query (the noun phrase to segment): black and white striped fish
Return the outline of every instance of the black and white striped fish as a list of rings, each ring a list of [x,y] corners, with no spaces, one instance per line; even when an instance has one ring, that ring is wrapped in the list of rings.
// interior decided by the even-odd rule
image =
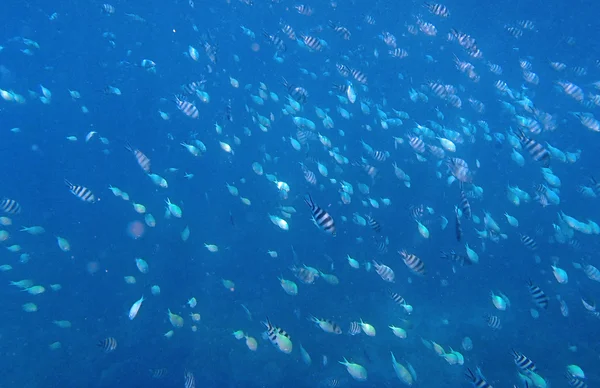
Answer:
[[[343,77],[347,77],[350,75],[350,71],[349,67],[343,64],[337,63],[336,66],[337,71],[338,69],[339,74],[343,76]]]
[[[409,254],[404,250],[398,253],[403,256],[404,262],[411,271],[416,274],[420,275],[424,275],[426,271],[425,269],[425,265],[420,258],[413,254]]]
[[[97,346],[103,350],[104,352],[109,353],[113,351],[117,348],[117,341],[116,339],[112,337],[108,337],[108,338],[98,341]]]
[[[306,102],[307,98],[309,97],[309,93],[308,92],[305,88],[291,84],[284,78],[283,79],[282,84],[287,90],[291,97],[298,102],[302,103]]]
[[[441,251],[440,256],[441,258],[446,259],[461,266],[466,265],[470,265],[474,263],[465,255],[458,254],[453,250],[449,251],[451,252],[447,252]]]
[[[587,388],[588,386],[586,382],[582,379],[579,378],[568,372],[566,376],[570,387],[579,388]]]
[[[539,307],[543,309],[548,309],[549,298],[541,289],[540,287],[536,285],[529,279],[527,284],[529,289],[530,294],[535,304]]]
[[[144,172],[149,173],[151,172],[151,162],[149,158],[143,153],[138,149],[134,149],[129,143],[126,145],[126,149],[133,153],[136,159],[138,164],[142,169]]]
[[[587,264],[583,266],[583,270],[586,276],[590,279],[595,281],[600,282],[600,270],[594,266],[592,265]]]
[[[300,39],[304,44],[304,45],[314,51],[320,51],[323,49],[323,45],[320,39],[316,37],[307,35],[302,35],[301,33],[300,37],[299,35]]]
[[[351,33],[347,28],[332,21],[329,21],[329,27],[331,28],[337,33],[345,40],[349,40],[351,37]]]
[[[273,345],[286,354],[292,352],[291,338],[289,334],[282,329],[272,324],[267,316],[266,321],[262,322],[267,329],[267,334],[268,338]]]
[[[165,377],[168,373],[168,370],[165,368],[162,368],[158,369],[149,369],[150,374],[152,378],[156,379],[160,379]]]
[[[514,361],[516,365],[521,371],[526,372],[528,371],[535,372],[537,368],[536,367],[534,363],[527,357],[523,354],[513,349],[512,352],[513,358],[514,356]]]
[[[373,264],[375,268],[378,275],[385,281],[393,283],[395,278],[395,275],[393,270],[389,267],[383,264],[373,261]]]
[[[325,232],[335,236],[336,232],[335,222],[329,213],[328,213],[320,207],[314,203],[310,195],[308,193],[304,199],[305,202],[309,207],[312,213],[313,219],[316,225]]]
[[[352,69],[351,68],[350,73],[356,81],[362,84],[367,84],[368,80],[366,75],[362,72],[359,70],[355,69]]]
[[[502,328],[500,318],[494,315],[487,314],[485,317],[487,325],[491,328],[495,330],[498,330]]]
[[[312,185],[316,185],[317,184],[317,180],[316,175],[313,171],[309,170],[304,164],[300,162],[300,163],[303,173],[305,180]]]
[[[16,201],[12,199],[7,198],[3,198],[0,202],[0,208],[4,213],[11,214],[18,214],[20,213],[22,209],[20,204]]]
[[[399,304],[397,305],[402,305],[406,303],[405,299],[402,296],[395,292],[390,289],[387,289],[387,292],[390,297],[394,303]]]
[[[448,9],[445,5],[437,3],[425,3],[424,6],[426,8],[433,14],[441,17],[446,18],[450,16],[450,13]]]
[[[385,162],[389,156],[390,155],[389,152],[385,151],[383,151],[373,150],[370,154],[371,157],[375,160],[379,162]]]
[[[361,326],[359,322],[351,322],[350,325],[349,329],[347,333],[352,336],[359,334],[362,331]]]
[[[533,251],[537,250],[537,244],[534,239],[526,235],[521,234],[520,237],[521,242],[529,249]]]
[[[550,163],[551,156],[548,150],[543,146],[539,143],[533,139],[527,137],[523,131],[518,131],[516,135],[521,143],[525,148],[534,160],[541,163],[544,167],[548,167]]]
[[[194,388],[196,387],[195,378],[194,374],[191,372],[186,370],[184,373],[184,388]]]
[[[91,190],[83,186],[75,185],[65,179],[64,181],[71,193],[77,197],[81,200],[85,202],[92,203],[96,203],[96,198],[94,194],[93,194]]]
[[[377,221],[370,215],[366,215],[367,221],[368,224],[371,229],[377,233],[380,233],[382,228],[378,221]]]
[[[267,31],[263,30],[263,35],[276,49],[278,51],[283,52],[281,51],[286,51],[287,48],[285,43],[284,42],[279,36],[270,34]]]
[[[384,254],[388,252],[389,239],[387,236],[383,239],[381,239],[375,238],[375,243],[376,249],[379,254]]]
[[[472,216],[472,212],[471,207],[466,194],[463,188],[462,182],[461,181],[460,190],[460,208],[462,212],[466,219],[470,220]]]
[[[475,388],[492,388],[492,385],[491,385],[481,376],[479,372],[476,375],[471,369],[467,368],[467,372],[465,374],[467,378],[468,378]]]
[[[195,119],[199,118],[199,112],[196,106],[192,103],[186,100],[184,96],[176,96],[175,98],[175,102],[179,110],[185,114],[187,116],[193,119]]]

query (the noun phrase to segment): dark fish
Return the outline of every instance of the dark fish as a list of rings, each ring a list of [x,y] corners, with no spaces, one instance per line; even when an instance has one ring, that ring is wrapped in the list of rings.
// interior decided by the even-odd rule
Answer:
[[[20,204],[16,201],[12,199],[7,198],[3,198],[0,202],[0,209],[4,212],[8,214],[18,214],[20,213],[22,209]]]
[[[77,197],[81,200],[85,202],[92,203],[96,203],[96,198],[90,189],[83,186],[74,185],[66,179],[64,181],[71,193]]]
[[[548,308],[549,298],[540,288],[540,287],[534,284],[533,284],[531,280],[528,280],[528,286],[530,294],[535,304],[541,308],[546,309]]]
[[[313,218],[318,227],[325,231],[335,237],[336,231],[335,222],[331,216],[324,210],[314,203],[310,195],[308,193],[304,199],[305,202],[309,207],[312,213]]]
[[[117,348],[117,341],[116,339],[112,337],[108,337],[108,338],[98,341],[97,346],[103,350],[104,352],[109,353],[113,351]]]

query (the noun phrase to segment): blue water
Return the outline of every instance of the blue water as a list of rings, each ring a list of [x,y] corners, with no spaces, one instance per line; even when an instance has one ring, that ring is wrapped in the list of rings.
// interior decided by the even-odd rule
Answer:
[[[199,387],[318,387],[335,378],[339,386],[398,386],[388,352],[414,366],[420,387],[468,387],[463,371],[479,366],[492,386],[509,387],[518,382],[510,348],[518,349],[537,363],[540,373],[555,387],[565,387],[564,366],[575,363],[588,373],[590,386],[598,382],[598,324],[580,305],[581,290],[596,296],[599,288],[570,262],[596,263],[597,236],[576,235],[582,249],[549,242],[558,210],[582,220],[598,219],[597,200],[582,198],[576,189],[597,171],[597,134],[587,130],[567,112],[586,110],[557,90],[553,82],[561,78],[548,65],[549,60],[588,68],[588,76],[565,76],[589,92],[598,75],[598,49],[593,34],[598,26],[595,3],[528,2],[485,3],[472,1],[447,1],[452,16],[446,21],[429,14],[420,2],[340,1],[336,10],[324,2],[305,2],[316,10],[310,18],[296,13],[291,2],[204,2],[150,1],[113,2],[116,14],[104,15],[101,2],[4,3],[0,31],[0,88],[27,96],[23,105],[0,101],[0,196],[17,199],[24,210],[12,220],[10,244],[20,244],[31,256],[30,262],[20,264],[18,254],[1,251],[0,264],[11,264],[14,269],[0,274],[2,387],[182,387],[184,369],[194,372]],[[544,208],[533,202],[516,207],[506,201],[507,184],[533,192],[533,183],[541,183],[538,165],[523,151],[527,163],[522,169],[511,162],[509,144],[496,148],[482,140],[462,146],[461,157],[482,163],[474,182],[485,189],[484,200],[471,200],[475,214],[492,213],[510,238],[497,244],[488,241],[479,265],[456,269],[439,257],[440,250],[463,249],[454,236],[453,206],[458,202],[458,189],[436,178],[434,162],[420,163],[412,156],[394,151],[392,135],[401,136],[417,123],[436,120],[433,108],[438,106],[455,126],[459,115],[471,121],[486,120],[493,132],[504,132],[516,124],[500,109],[492,84],[499,78],[518,89],[523,82],[518,62],[522,57],[530,61],[542,81],[529,96],[536,105],[557,116],[560,129],[541,138],[566,151],[584,150],[577,164],[553,163],[553,172],[562,179],[561,206]],[[264,108],[253,105],[249,97],[262,81],[284,100],[281,76],[307,88],[311,95],[304,111],[352,162],[364,156],[359,139],[392,152],[385,175],[372,186],[373,198],[389,197],[393,205],[374,212],[391,242],[388,254],[377,255],[371,231],[352,224],[352,212],[368,213],[357,193],[347,208],[339,200],[338,187],[321,178],[324,190],[307,186],[297,164],[305,158],[281,140],[296,133],[290,118],[281,115],[282,104],[266,101]],[[369,75],[367,98],[410,114],[403,127],[385,131],[354,107],[349,122],[336,115],[330,84],[341,79],[333,66],[341,54],[350,54],[351,63]],[[329,47],[324,53],[310,53],[285,38],[288,48],[283,65],[273,62],[274,49],[261,36],[261,31],[278,32],[281,18],[301,33],[322,24]],[[474,36],[487,59],[504,67],[503,76],[489,74],[483,61],[473,60],[482,79],[475,85],[453,67],[453,53],[467,59],[459,45],[444,40],[450,27]],[[414,104],[407,98],[410,87],[417,89],[429,79],[462,86],[463,110],[455,110],[430,95],[428,104]],[[198,105],[201,120],[191,120],[178,111],[172,99],[182,86],[203,76],[212,102]],[[107,189],[116,185],[153,212],[158,224],[136,240],[127,235],[127,224],[144,218]],[[344,328],[361,318],[377,327],[377,337],[326,334],[305,319],[310,314],[335,320]],[[428,205],[450,220],[445,232],[431,224],[431,240],[421,239],[409,214],[410,205]],[[337,219],[338,233],[334,239],[315,228],[301,197],[310,189],[314,199]],[[423,337],[459,351],[463,337],[470,336],[475,348],[465,354],[465,366],[450,366],[420,343]],[[296,349],[286,356],[261,338],[265,316],[290,333]],[[339,276],[340,285],[302,285],[288,269],[302,263]],[[158,189],[135,164],[135,158],[123,147],[128,141],[151,157],[154,171],[168,179],[169,189]],[[348,267],[346,254],[362,262],[381,260],[396,270],[396,285],[387,285],[374,273]],[[542,264],[537,264],[501,216],[506,211],[520,220],[519,232],[537,237]],[[370,177],[345,165],[343,175],[333,173],[335,164],[315,141],[310,152],[339,179],[370,184]],[[530,278],[550,296],[551,308],[534,321],[526,282]],[[250,170],[255,160],[293,187],[288,200],[282,201],[276,188]],[[418,254],[427,263],[427,277],[410,276],[396,252],[402,248]],[[438,37],[409,36],[404,25],[418,13],[438,27]],[[376,36],[383,30],[393,32],[410,56],[402,61],[387,56],[387,48]],[[289,232],[279,231],[267,219],[281,204],[297,208]],[[101,200],[94,205],[78,201],[63,185],[64,178],[92,189]],[[368,368],[369,381],[355,383],[338,362],[345,357]],[[515,41],[502,28],[525,18],[536,22],[536,30]],[[200,42],[204,33],[218,48],[218,61],[208,73]],[[189,140],[192,132],[209,147],[207,154],[195,159],[178,144]],[[491,289],[504,291],[513,303],[508,312],[499,314],[488,300]],[[245,106],[265,116],[272,112],[277,117],[269,134],[261,133]],[[560,266],[571,274],[569,285],[556,284],[550,268],[550,256],[561,257]],[[30,278],[48,290],[34,297],[7,283]],[[405,341],[393,337],[386,326],[408,318],[414,325]],[[402,294],[416,309],[410,317],[386,296],[388,286]],[[230,98],[234,120],[219,137],[213,130]],[[181,314],[187,322],[170,340],[162,335],[171,328],[166,310]],[[241,329],[258,339],[258,352],[251,352],[230,334]],[[167,196],[183,207],[183,220],[162,218]],[[337,128],[323,131],[313,107],[328,108]],[[352,40],[345,42],[327,28],[328,20],[340,22],[352,31]],[[390,172],[393,159],[413,178],[409,191]],[[194,333],[186,301],[195,295],[202,318]],[[296,281],[301,289],[296,298],[283,294],[277,276]],[[253,202],[249,208],[227,193],[225,183],[233,184]],[[105,355],[95,344],[108,336],[119,342],[117,351]],[[51,105],[28,96],[28,89],[40,94],[40,83],[53,92]],[[234,134],[243,141],[230,156],[219,150],[218,140],[233,142]],[[484,324],[484,314],[501,315],[503,330],[493,331]],[[26,46],[13,37],[25,37],[40,43],[31,57],[18,51]],[[472,223],[463,222],[465,242],[480,248]],[[133,322],[126,317],[131,304],[143,295],[147,299]],[[471,95],[486,104],[486,113],[478,116],[465,101]],[[255,53],[238,26],[253,30],[261,49]],[[40,237],[18,232],[21,226],[43,225],[47,232]],[[144,257],[151,266],[148,275],[138,273],[133,258]],[[146,73],[138,64],[146,57],[157,63],[157,74]],[[557,293],[570,305],[570,317],[560,316]],[[299,343],[312,355],[313,365],[307,367],[299,356]],[[59,251],[55,235],[69,239],[71,252]],[[197,63],[185,55],[190,44],[199,49],[201,58]],[[167,377],[153,380],[148,369],[167,368]],[[35,301],[40,311],[25,314],[22,304]],[[121,88],[122,97],[103,92],[109,84]],[[73,323],[70,329],[59,328],[51,321],[64,319]],[[224,288],[220,279],[234,280],[235,293]],[[376,27],[362,22],[365,13],[376,17]],[[188,225],[191,238],[183,243],[179,233]],[[129,20],[123,13],[139,14],[146,23]],[[212,255],[203,243],[217,244],[221,251]],[[239,90],[229,86],[229,75],[241,81]],[[152,297],[149,287],[160,284],[162,294]],[[297,70],[304,67],[318,76],[316,81]],[[87,144],[83,138],[92,129],[99,134]],[[67,90],[78,90],[83,98],[73,101]],[[134,286],[122,281],[128,274],[138,278]],[[424,65],[423,56],[431,54],[437,63]],[[49,290],[51,282],[63,285],[59,292]],[[114,48],[102,33],[113,32]],[[157,110],[168,112],[170,121],[162,120]],[[55,351],[48,346],[57,340],[63,345]],[[278,251],[279,258],[268,257],[266,250]],[[195,174],[192,180],[183,179],[183,171]],[[371,53],[376,46],[381,54],[377,61]],[[244,136],[244,126],[252,129],[252,137]],[[264,162],[266,152],[278,162]],[[241,304],[253,313],[250,322]],[[164,172],[172,166],[181,169],[176,173]],[[76,134],[78,142],[64,140]],[[570,35],[575,45],[563,42]],[[100,135],[111,141],[101,145]]]

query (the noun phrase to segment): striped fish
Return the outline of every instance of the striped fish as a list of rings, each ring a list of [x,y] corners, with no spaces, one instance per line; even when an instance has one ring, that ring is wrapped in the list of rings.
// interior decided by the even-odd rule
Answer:
[[[424,275],[426,271],[425,269],[425,265],[420,258],[413,254],[409,254],[404,250],[398,253],[403,256],[404,262],[410,270],[416,274],[420,275]]]
[[[533,300],[536,305],[543,309],[547,309],[548,308],[549,298],[540,288],[540,287],[536,285],[530,280],[528,280],[528,286],[530,294]]]
[[[551,156],[548,150],[543,146],[539,143],[533,139],[527,137],[523,131],[519,131],[516,135],[521,143],[532,157],[536,161],[542,163],[543,167],[548,167],[550,163]]]
[[[469,257],[464,255],[458,254],[453,250],[449,251],[451,252],[447,252],[441,251],[440,257],[442,258],[458,264],[461,266],[466,265],[470,265],[474,263],[468,258]]]
[[[300,35],[300,38],[305,45],[309,48],[314,51],[320,51],[323,49],[323,45],[321,41],[317,37],[305,35]]]
[[[381,239],[375,238],[375,243],[376,249],[379,254],[384,254],[388,252],[389,238],[385,236],[385,239]]]
[[[116,339],[112,337],[108,337],[108,338],[98,341],[97,346],[102,349],[105,353],[109,353],[113,351],[117,348],[117,341]]]
[[[269,339],[271,343],[281,351],[288,354],[292,351],[292,347],[291,338],[289,334],[282,329],[278,327],[272,325],[268,317],[267,317],[265,322],[262,322],[267,329],[267,334]]]
[[[362,72],[360,70],[354,69],[352,69],[351,68],[350,73],[356,81],[357,81],[362,84],[367,84],[368,80],[366,75]]]
[[[191,372],[186,370],[184,373],[184,387],[187,388],[194,388],[196,387],[195,378],[194,374]]]
[[[587,383],[583,380],[567,372],[567,375],[568,383],[570,387],[579,388],[586,388],[588,387]]]
[[[424,6],[426,8],[433,14],[441,17],[446,18],[450,16],[450,13],[446,6],[438,3],[429,4],[431,3],[425,3]]]
[[[309,170],[303,163],[300,163],[304,176],[305,180],[310,184],[312,185],[316,185],[317,184],[317,180],[316,175],[313,171]]]
[[[537,244],[534,239],[526,235],[521,234],[520,237],[521,242],[529,249],[533,251],[537,250]]]
[[[474,387],[479,388],[492,388],[492,386],[481,376],[479,372],[476,374],[468,368],[467,367],[467,372],[465,373],[466,377],[470,380]]]
[[[402,305],[406,303],[405,299],[402,296],[395,292],[390,289],[388,289],[387,292],[390,297],[394,302],[395,303],[399,305]]]
[[[502,328],[501,322],[499,317],[493,315],[487,314],[485,317],[487,325],[491,328],[495,330],[498,330]]]
[[[175,102],[179,110],[181,111],[187,116],[193,119],[195,119],[199,118],[199,112],[196,106],[192,103],[186,100],[185,97],[181,96],[176,96],[175,98]]]
[[[152,378],[159,379],[163,378],[164,377],[168,374],[168,370],[165,368],[162,368],[158,369],[149,369],[149,372]]]
[[[462,182],[461,181],[460,190],[460,208],[462,212],[463,215],[469,220],[470,220],[472,216],[472,212],[471,207],[466,194],[463,188]]]
[[[393,270],[389,267],[383,264],[378,263],[375,261],[372,262],[375,267],[377,274],[385,281],[393,283],[395,278],[395,275]]]
[[[381,231],[381,225],[370,215],[366,215],[367,220],[369,227],[377,233],[380,233]]]
[[[362,330],[359,322],[351,322],[350,325],[349,329],[347,333],[352,336],[359,334]]]
[[[129,143],[126,145],[126,149],[133,153],[136,159],[138,164],[142,169],[144,172],[149,173],[151,172],[151,162],[149,158],[143,153],[138,149],[134,149]]]
[[[263,35],[276,49],[278,52],[286,51],[287,48],[285,43],[279,36],[270,34],[267,31],[263,30]]]
[[[3,198],[0,202],[0,208],[4,213],[11,214],[18,214],[20,213],[22,209],[20,204],[16,201],[12,199],[7,198]]]
[[[324,231],[334,236],[336,235],[336,231],[335,222],[331,216],[324,210],[314,203],[310,195],[308,193],[304,199],[305,202],[309,207],[312,213],[313,219],[317,226]]]
[[[81,200],[85,202],[92,203],[96,203],[96,198],[90,189],[86,188],[87,187],[75,185],[65,179],[64,181],[71,193],[77,197]]]
[[[514,361],[516,365],[521,371],[526,372],[528,371],[535,372],[537,369],[534,363],[527,357],[523,354],[513,349],[512,350],[512,354],[514,358]]]
[[[585,275],[590,279],[595,281],[600,282],[600,270],[592,265],[586,264],[583,268]]]

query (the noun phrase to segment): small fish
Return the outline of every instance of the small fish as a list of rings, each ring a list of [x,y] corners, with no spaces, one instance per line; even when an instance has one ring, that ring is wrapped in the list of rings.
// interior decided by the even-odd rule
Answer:
[[[126,149],[133,153],[136,159],[138,164],[142,169],[145,172],[149,174],[151,171],[151,162],[149,158],[143,153],[138,149],[134,149],[129,143],[126,145]]]
[[[98,341],[97,346],[102,349],[105,353],[109,353],[114,351],[117,347],[117,340],[113,337],[108,337],[108,338]]]
[[[403,258],[404,262],[411,271],[416,274],[420,275],[424,275],[426,271],[425,269],[425,265],[420,258],[413,254],[408,254],[405,250],[397,252],[404,257]]]
[[[539,286],[535,285],[530,279],[527,284],[529,289],[530,294],[534,302],[538,306],[543,309],[547,309],[549,302],[549,297],[541,290]]]
[[[77,197],[81,200],[85,202],[92,203],[96,203],[96,198],[91,190],[83,186],[75,185],[65,179],[64,181],[71,193]]]
[[[21,211],[21,205],[16,201],[12,199],[7,198],[3,198],[0,202],[0,211],[1,209],[4,213],[11,214],[19,214]]]
[[[128,316],[130,320],[133,320],[137,315],[142,304],[144,300],[144,298],[143,296],[133,304],[130,309],[129,312]]]
[[[317,226],[334,237],[336,233],[336,229],[335,222],[331,216],[324,210],[313,202],[311,197],[308,193],[304,199],[305,202],[309,207],[312,213],[313,219]]]

